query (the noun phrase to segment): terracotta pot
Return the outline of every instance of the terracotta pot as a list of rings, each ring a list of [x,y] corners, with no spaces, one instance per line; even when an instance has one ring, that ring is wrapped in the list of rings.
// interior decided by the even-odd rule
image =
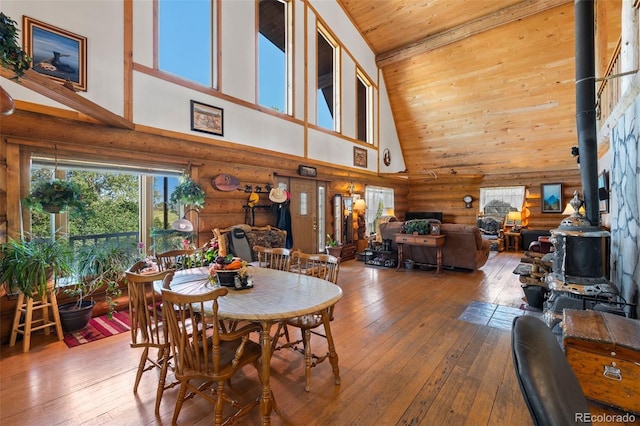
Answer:
[[[341,255],[342,247],[336,246],[335,247],[327,246],[326,248],[325,246],[326,252],[326,253],[335,257],[341,257]]]

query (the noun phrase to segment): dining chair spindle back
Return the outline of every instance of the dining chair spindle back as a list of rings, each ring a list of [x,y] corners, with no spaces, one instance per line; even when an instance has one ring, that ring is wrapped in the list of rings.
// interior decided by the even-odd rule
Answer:
[[[254,331],[259,332],[261,327],[257,324],[250,324],[230,332],[225,332],[213,324],[219,324],[218,311],[218,298],[228,294],[228,288],[221,287],[207,293],[194,295],[186,295],[162,288],[164,321],[169,331],[169,340],[175,365],[174,374],[180,383],[180,387],[173,415],[173,425],[176,423],[184,401],[197,394],[215,406],[215,425],[229,424],[245,414],[259,403],[259,393],[247,403],[243,405],[229,397],[225,391],[225,383],[245,365],[252,363],[260,375],[261,346],[249,339],[249,334]],[[223,421],[223,405],[227,401],[237,410]]]
[[[289,271],[291,259],[291,250],[286,248],[271,248],[257,245],[253,247],[254,252],[257,256],[258,266],[284,271]]]
[[[156,254],[156,259],[160,270],[166,270],[171,269],[178,270],[182,270],[191,268],[204,266],[204,257],[202,249],[179,249],[177,250],[172,250]]]
[[[164,285],[169,285],[175,271],[171,270],[148,273],[140,273],[146,266],[145,261],[139,261],[126,271],[125,275],[128,287],[129,305],[129,310],[131,321],[131,340],[130,347],[135,348],[143,348],[136,375],[134,386],[134,393],[136,393],[143,373],[154,368],[160,369],[160,375],[157,389],[155,411],[159,413],[160,404],[164,390],[177,385],[175,383],[166,384],[166,378],[170,360],[170,353],[167,338],[167,330],[163,327],[161,313],[161,300],[159,296],[154,290],[153,283],[157,280],[162,280]],[[157,349],[157,357],[152,357],[149,353],[150,349]]]
[[[334,347],[330,327],[326,326],[333,317],[333,305],[323,311],[288,319],[279,323],[272,345],[272,350],[278,350],[286,348],[291,348],[303,354],[305,358],[305,390],[310,391],[311,368],[321,363],[331,355],[329,351],[322,355],[317,355],[311,352],[311,334],[327,339],[330,347]],[[317,277],[337,284],[340,263],[337,257],[326,254],[308,254],[298,251],[293,251],[291,262],[291,272]],[[299,328],[301,332],[301,339],[292,342],[289,336],[288,326]],[[340,384],[339,370],[336,362],[333,369],[335,384]],[[284,337],[285,343],[278,345],[279,340]],[[318,331],[320,327],[324,327],[324,332]],[[297,345],[302,344],[302,348]]]

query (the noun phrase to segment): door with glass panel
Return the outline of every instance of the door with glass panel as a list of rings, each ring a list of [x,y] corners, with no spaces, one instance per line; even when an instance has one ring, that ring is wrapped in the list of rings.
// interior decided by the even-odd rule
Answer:
[[[290,182],[291,204],[290,203],[292,224],[293,248],[299,249],[306,253],[317,253],[318,241],[318,206],[317,201],[318,185],[315,180],[290,178]]]

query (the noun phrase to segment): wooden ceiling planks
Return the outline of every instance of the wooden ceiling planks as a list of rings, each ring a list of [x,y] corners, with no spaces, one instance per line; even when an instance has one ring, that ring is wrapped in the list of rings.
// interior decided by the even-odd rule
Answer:
[[[575,112],[574,57],[572,5],[566,5],[477,35],[471,38],[383,67],[395,120],[409,173],[418,173],[422,170],[444,171],[454,168],[462,173],[502,173],[506,170],[523,171],[561,170],[574,167],[569,148],[576,144],[575,129]],[[531,161],[531,153],[535,153],[536,161]]]

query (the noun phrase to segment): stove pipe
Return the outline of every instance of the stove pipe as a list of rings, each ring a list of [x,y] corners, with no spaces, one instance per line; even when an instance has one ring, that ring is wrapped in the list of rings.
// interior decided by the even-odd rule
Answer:
[[[575,61],[576,83],[576,114],[581,180],[585,205],[586,217],[593,227],[599,228],[599,202],[597,188],[597,145],[596,112],[595,62],[594,23],[594,0],[575,0],[574,10],[575,14]]]

